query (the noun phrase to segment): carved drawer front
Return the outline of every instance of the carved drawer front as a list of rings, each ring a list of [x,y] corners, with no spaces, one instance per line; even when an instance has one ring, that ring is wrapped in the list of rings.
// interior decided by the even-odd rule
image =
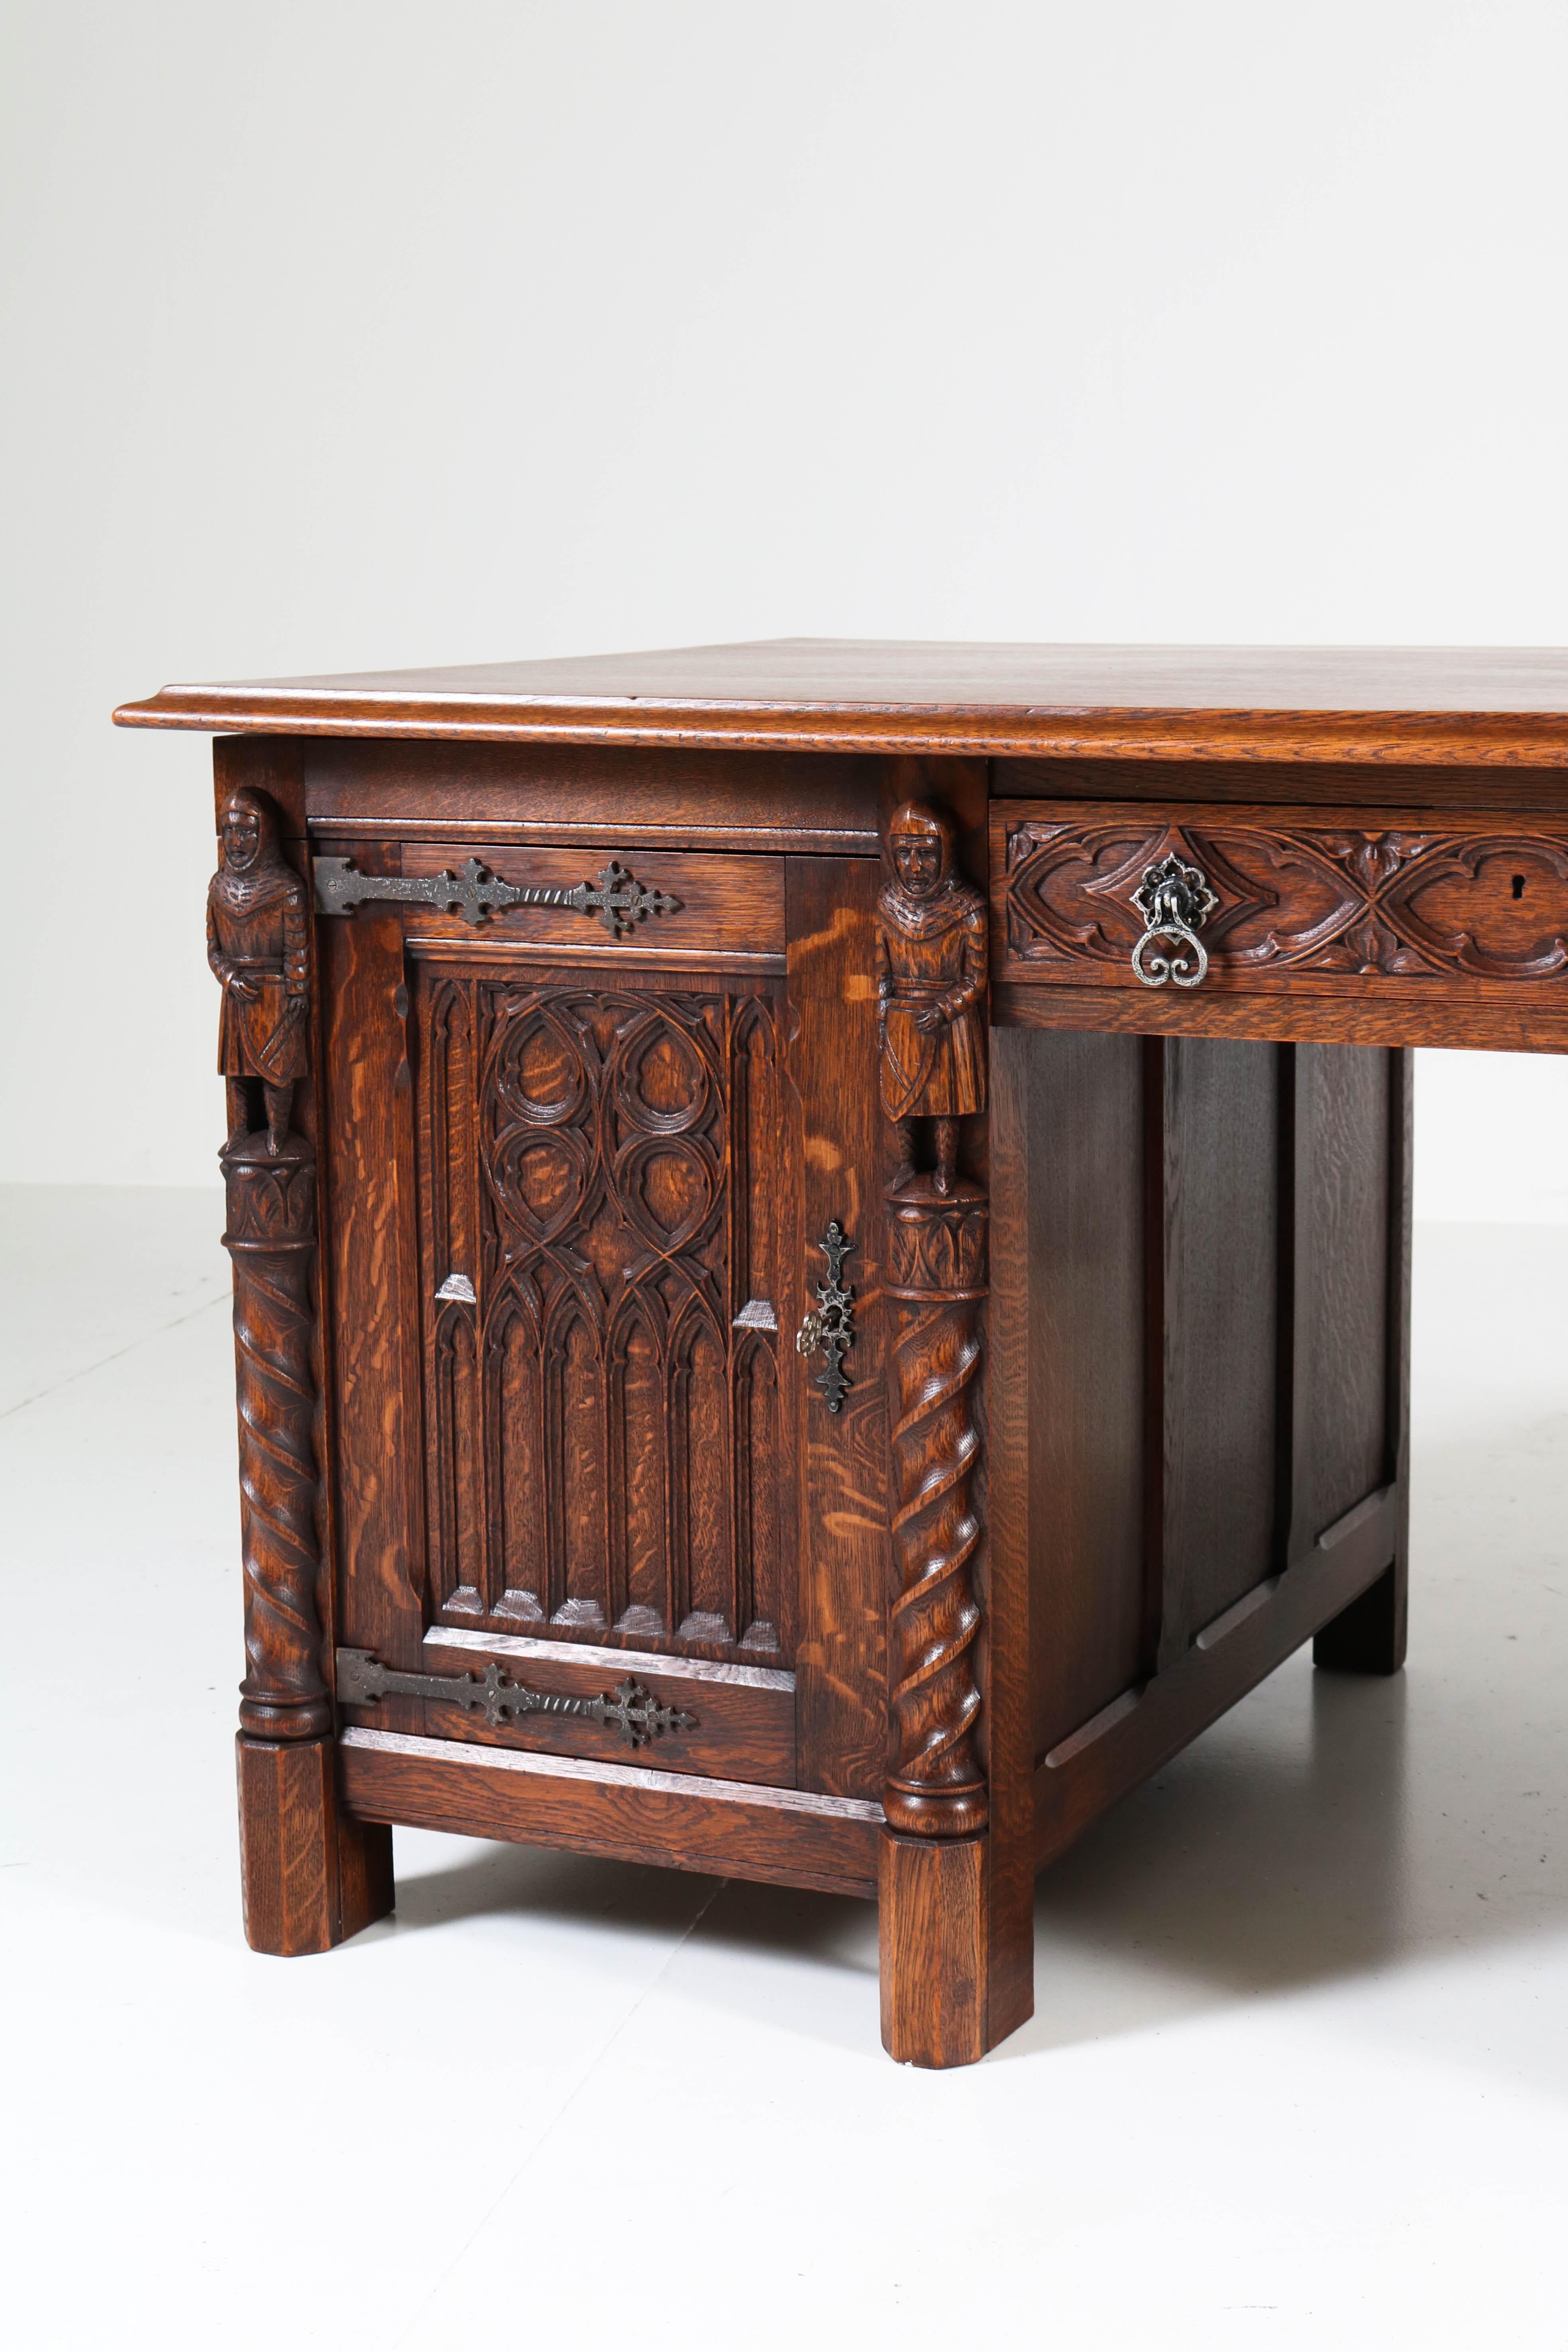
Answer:
[[[1435,982],[1543,982],[1568,971],[1568,824],[1538,824],[1492,814],[1417,826],[1398,813],[1351,810],[1331,827],[1316,809],[996,802],[992,807],[992,942],[999,976],[1008,982],[1261,992],[1425,990]]]
[[[795,1676],[784,1670],[708,1663],[631,1650],[589,1647],[436,1626],[426,1632],[417,1671],[389,1669],[374,1654],[341,1647],[337,1653],[337,1695],[345,1720],[379,1729],[513,1748],[595,1762],[610,1761],[779,1786],[795,1785]]]
[[[454,877],[454,903],[411,902],[405,908],[405,929],[410,942],[547,950],[553,961],[665,962],[698,967],[705,961],[782,971],[784,950],[784,870],[783,858],[618,849],[611,840],[601,848],[405,842],[401,846],[404,882]],[[486,905],[483,898],[506,895],[466,888],[476,863],[483,875],[516,889],[541,893],[540,898]]]

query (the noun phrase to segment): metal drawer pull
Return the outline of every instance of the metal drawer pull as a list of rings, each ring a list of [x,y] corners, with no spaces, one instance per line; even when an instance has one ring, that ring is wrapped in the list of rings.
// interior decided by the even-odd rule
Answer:
[[[842,1359],[855,1339],[853,1320],[853,1286],[841,1284],[844,1259],[854,1246],[836,1219],[830,1222],[818,1246],[829,1261],[829,1280],[817,1287],[818,1306],[808,1310],[796,1335],[796,1351],[805,1360],[821,1351],[827,1359],[826,1369],[815,1375],[815,1384],[822,1391],[828,1412],[837,1415],[851,1385],[842,1370]]]
[[[1201,870],[1173,853],[1145,871],[1140,888],[1131,896],[1147,926],[1131,951],[1131,967],[1142,984],[1153,989],[1173,982],[1180,988],[1195,988],[1208,972],[1208,954],[1195,934],[1220,902]],[[1148,950],[1160,940],[1175,948],[1174,954],[1156,950],[1145,960]]]

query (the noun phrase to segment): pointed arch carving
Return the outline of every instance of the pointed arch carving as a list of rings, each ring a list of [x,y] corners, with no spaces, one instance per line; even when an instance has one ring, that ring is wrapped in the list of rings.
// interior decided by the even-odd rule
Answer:
[[[467,1264],[475,1298],[440,1306],[426,1332],[433,1507],[434,1591],[447,1608],[478,1537],[477,1603],[499,1625],[715,1655],[754,1654],[786,1662],[793,1615],[784,1552],[783,1429],[776,1357],[784,1253],[777,982],[691,989],[660,976],[563,977],[422,966],[426,1261],[437,1288],[463,1218],[454,1208],[461,1178],[472,1188]]]

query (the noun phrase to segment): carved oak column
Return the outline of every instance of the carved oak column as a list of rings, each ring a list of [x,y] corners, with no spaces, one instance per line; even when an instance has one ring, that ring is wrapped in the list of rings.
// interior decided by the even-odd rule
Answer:
[[[980,1311],[986,1294],[987,1203],[977,1189],[961,1181],[946,1201],[921,1192],[918,1179],[889,1202],[888,1295],[896,1304],[890,1365],[893,1542],[898,1587],[890,1610],[889,1674],[892,1759],[883,1803],[889,1828],[898,1833],[946,1838],[975,1834],[987,1823],[987,1790],[975,1754],[974,1729],[982,1705],[973,1649],[983,1622],[972,1570],[982,1535],[971,1489],[980,1446],[974,1394],[981,1360]]]
[[[226,1245],[233,1264],[246,1655],[237,1748],[245,1927],[252,1948],[279,1955],[324,1949],[392,1907],[390,1832],[340,1813],[335,1785],[331,1706],[322,1669],[313,1364],[317,1165],[310,1142],[291,1129],[295,1092],[309,1070],[309,920],[303,885],[280,856],[276,809],[264,794],[238,788],[220,794],[221,864],[207,894],[208,961],[224,992],[218,1065],[227,1082],[230,1135],[219,1157],[226,1181]]]
[[[317,1478],[313,1450],[315,1397],[311,1374],[311,1265],[315,1244],[315,1159],[303,1139],[291,1135],[276,1155],[265,1134],[234,1139],[219,1157],[226,1179],[227,1225],[223,1240],[234,1264],[234,1301],[247,1674],[241,1686],[240,1731],[274,1741],[330,1736],[332,1717],[321,1666],[316,1588],[320,1567],[316,1538]]]
[[[941,809],[910,802],[889,821],[890,877],[878,901],[877,954],[882,1107],[898,1137],[898,1168],[889,1190],[887,1292],[894,1321],[888,1362],[894,1577],[889,1623],[889,1755],[879,1888],[883,2042],[897,2059],[934,2067],[972,2062],[989,2047],[989,1801],[977,1740],[984,1696],[976,1650],[983,1622],[977,1571],[983,1538],[974,1489],[982,1443],[978,1399],[987,1267],[988,1202],[983,1190],[958,1172],[964,1123],[984,1112],[986,1083],[988,951],[984,898],[954,871],[954,829]]]

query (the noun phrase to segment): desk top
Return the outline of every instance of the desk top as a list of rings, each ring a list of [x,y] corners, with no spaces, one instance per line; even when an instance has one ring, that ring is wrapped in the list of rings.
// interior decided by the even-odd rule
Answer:
[[[1029,756],[1391,761],[1454,765],[1568,765],[1568,648],[1204,647],[939,643],[796,638],[608,656],[207,685],[174,685],[114,712],[117,724],[241,732],[566,742]]]

